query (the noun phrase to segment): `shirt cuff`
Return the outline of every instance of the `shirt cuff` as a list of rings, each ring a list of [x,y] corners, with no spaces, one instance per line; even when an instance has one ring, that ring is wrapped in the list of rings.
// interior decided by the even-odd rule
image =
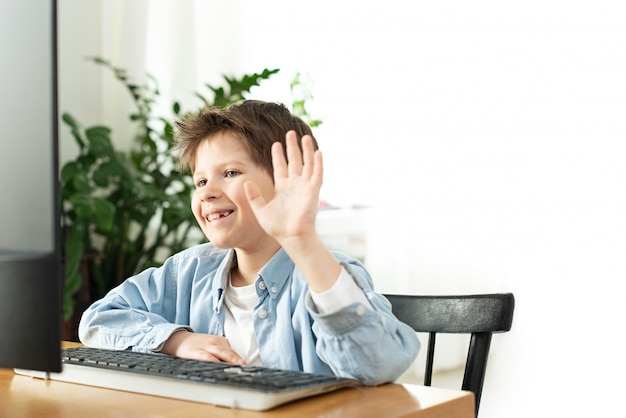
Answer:
[[[172,324],[162,324],[167,325],[160,333],[158,340],[161,341],[154,347],[149,349],[150,352],[154,352],[156,353],[161,352],[164,346],[167,341],[175,332],[180,331],[185,331],[194,332],[192,328],[187,326],[183,326]]]
[[[356,283],[352,277],[342,265],[341,270],[338,278],[334,285],[329,289],[319,293],[309,289],[310,294],[319,314],[326,315],[332,314],[355,303],[361,304],[373,310],[373,308],[362,289]]]

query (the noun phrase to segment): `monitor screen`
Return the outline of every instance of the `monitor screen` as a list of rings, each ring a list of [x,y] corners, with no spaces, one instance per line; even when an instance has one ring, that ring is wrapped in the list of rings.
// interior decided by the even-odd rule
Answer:
[[[61,291],[62,285],[59,223],[57,90],[56,35],[56,0],[0,0],[0,25],[2,32],[0,39],[0,121],[1,133],[0,148],[0,284],[0,367],[22,368],[46,371],[60,371],[61,307]]]

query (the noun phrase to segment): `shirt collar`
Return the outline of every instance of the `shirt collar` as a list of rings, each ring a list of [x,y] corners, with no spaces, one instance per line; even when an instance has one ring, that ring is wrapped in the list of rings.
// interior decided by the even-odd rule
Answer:
[[[271,297],[273,297],[278,295],[289,279],[294,269],[295,265],[282,247],[277,252],[266,264],[259,273],[260,279],[264,281]]]
[[[224,301],[224,289],[226,288],[229,276],[229,273],[235,261],[235,251],[232,249],[230,249],[227,255],[223,258],[218,267],[215,276],[217,279],[218,284],[217,289],[217,294],[215,294],[216,299],[214,303],[215,310],[219,312]]]
[[[278,295],[289,279],[294,269],[295,265],[282,247],[277,252],[262,268],[259,273],[259,279],[265,282],[266,287],[272,297]],[[214,305],[218,311],[224,302],[224,291],[227,285],[230,270],[236,262],[236,255],[234,250],[230,249],[228,255],[223,259],[218,268],[215,276],[219,282],[217,295],[217,299]]]

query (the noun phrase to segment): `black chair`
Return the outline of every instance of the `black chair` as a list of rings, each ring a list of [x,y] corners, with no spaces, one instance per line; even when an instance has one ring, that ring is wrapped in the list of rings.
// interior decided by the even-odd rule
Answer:
[[[471,334],[463,381],[461,389],[472,391],[475,396],[475,411],[477,416],[485,376],[492,335],[495,332],[506,332],[511,329],[515,302],[513,293],[500,293],[496,294],[465,295],[455,296],[440,296],[385,295],[391,303],[393,313],[400,320],[410,326],[417,332],[429,333],[424,385],[431,386],[436,335],[438,333]]]

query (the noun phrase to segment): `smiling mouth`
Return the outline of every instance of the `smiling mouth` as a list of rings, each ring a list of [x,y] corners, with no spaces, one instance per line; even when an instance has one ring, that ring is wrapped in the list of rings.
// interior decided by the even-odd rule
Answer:
[[[213,213],[207,216],[206,218],[207,222],[211,222],[215,220],[220,218],[229,216],[234,211],[230,210],[228,211],[227,211],[219,213]]]

